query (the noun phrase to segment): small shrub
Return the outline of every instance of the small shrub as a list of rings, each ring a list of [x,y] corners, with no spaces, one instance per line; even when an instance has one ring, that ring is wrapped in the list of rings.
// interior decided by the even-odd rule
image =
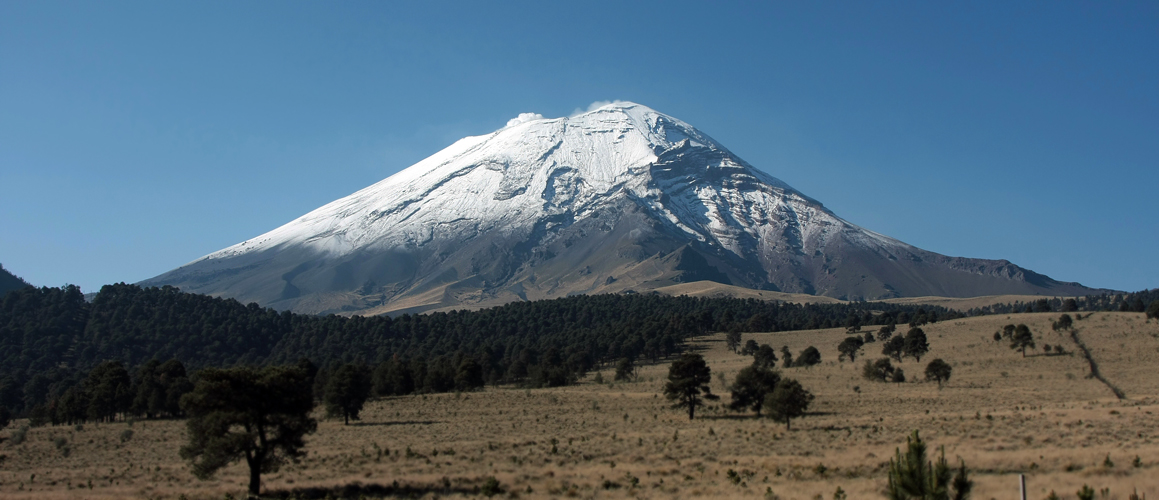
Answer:
[[[1095,491],[1088,486],[1089,485],[1084,484],[1080,490],[1076,491],[1076,495],[1078,498],[1078,500],[1094,500],[1095,496]]]
[[[1109,468],[1113,468],[1115,464],[1114,463],[1111,459],[1108,453],[1104,460],[1103,465],[1104,467]]]
[[[493,477],[488,477],[480,489],[480,493],[486,496],[490,497],[504,492],[500,484],[496,478],[492,476]]]
[[[29,426],[27,424],[22,426],[13,432],[10,439],[13,445],[17,445],[21,444],[26,440],[27,436],[27,431],[29,430]]]

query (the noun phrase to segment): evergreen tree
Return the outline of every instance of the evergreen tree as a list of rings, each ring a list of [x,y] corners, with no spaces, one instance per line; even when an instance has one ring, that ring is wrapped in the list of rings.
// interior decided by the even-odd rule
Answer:
[[[1032,349],[1036,347],[1034,337],[1029,328],[1024,324],[1018,324],[1011,338],[1011,348],[1022,352],[1022,357],[1026,357],[1026,349],[1031,348]]]
[[[696,408],[703,405],[704,399],[713,400],[720,398],[712,394],[709,385],[711,381],[711,371],[700,354],[692,353],[685,353],[670,366],[668,381],[665,386],[664,393],[667,399],[674,401],[673,408],[687,408],[690,420],[694,419],[694,413]]]
[[[880,382],[884,382],[892,378],[896,370],[888,358],[882,358],[875,361],[866,360],[863,366],[862,375],[864,379]]]
[[[774,349],[767,344],[762,344],[753,355],[753,366],[763,369],[770,369],[774,368],[777,360]]]
[[[112,421],[118,413],[130,411],[133,402],[132,381],[128,372],[120,361],[108,361],[100,365],[90,373],[86,383],[90,388],[90,398],[87,411],[88,418],[97,421]]]
[[[917,362],[920,362],[920,358],[929,351],[929,344],[925,333],[920,327],[913,327],[906,334],[903,347],[905,355],[914,357]]]
[[[760,414],[766,395],[773,391],[780,379],[780,375],[770,367],[759,367],[754,365],[742,369],[737,375],[734,383],[730,386],[731,396],[730,408],[739,411],[750,409],[754,410],[759,418]]]
[[[851,362],[854,362],[857,354],[864,344],[864,340],[858,336],[851,336],[846,338],[838,345],[839,357],[839,361],[844,361],[844,357],[848,357]]]
[[[810,367],[821,362],[821,356],[819,350],[812,346],[809,346],[800,353],[794,364],[798,366]]]
[[[941,455],[936,463],[929,462],[926,457],[927,449],[916,430],[907,439],[907,452],[903,455],[899,448],[889,465],[886,495],[889,500],[967,500],[973,485],[963,460],[955,475],[944,458],[944,448],[941,449]]]
[[[784,368],[788,368],[793,366],[793,358],[788,346],[782,346],[782,360]]]
[[[631,358],[625,357],[626,358],[621,358],[617,364],[614,379],[616,381],[627,381],[635,378],[637,369],[635,363]]]
[[[791,419],[803,416],[815,397],[795,380],[786,378],[779,381],[772,392],[767,395],[763,405],[768,412],[768,416],[775,421],[786,423],[786,429],[790,429]]]
[[[901,336],[896,336],[891,338],[883,344],[882,354],[891,358],[900,363],[905,352],[905,339]]]
[[[741,355],[751,355],[755,354],[759,347],[756,341],[752,339],[748,339],[745,343],[741,351]]]
[[[249,493],[256,497],[260,492],[260,475],[264,472],[275,472],[288,460],[295,460],[303,454],[304,436],[316,430],[316,421],[309,416],[315,402],[306,371],[294,366],[275,366],[259,370],[251,368],[209,369],[202,370],[193,391],[182,398],[181,407],[188,415],[188,443],[180,449],[181,457],[191,462],[193,474],[201,479],[207,479],[220,469],[244,458],[250,470]]]
[[[1154,318],[1159,319],[1159,300],[1154,300],[1149,305],[1146,310],[1146,315],[1148,319]]]
[[[727,348],[736,354],[741,344],[742,338],[741,332],[739,328],[735,327],[730,329],[726,335]]]
[[[925,370],[925,375],[928,380],[936,380],[938,383],[940,389],[943,382],[949,380],[952,372],[952,367],[941,359],[939,358],[931,361],[927,366]]]
[[[883,341],[889,341],[896,329],[896,324],[892,322],[888,324],[883,326],[879,329],[878,336],[878,340]]]
[[[475,360],[471,358],[465,358],[460,365],[455,377],[455,382],[456,390],[463,391],[472,391],[480,389],[484,386],[484,376],[482,366]]]
[[[371,381],[366,369],[354,364],[348,363],[340,366],[329,376],[324,397],[327,413],[331,416],[343,416],[344,424],[348,426],[350,419],[359,420],[359,414],[370,394],[371,386]]]

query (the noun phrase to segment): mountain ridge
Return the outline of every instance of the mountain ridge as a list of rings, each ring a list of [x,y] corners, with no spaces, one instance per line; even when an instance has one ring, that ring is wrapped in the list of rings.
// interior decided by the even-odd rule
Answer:
[[[417,312],[451,306],[559,297],[579,293],[636,292],[705,279],[742,287],[856,300],[928,295],[955,297],[1006,294],[1081,295],[1098,291],[1077,284],[1060,282],[1005,261],[950,257],[923,250],[845,221],[813,199],[742,160],[712,138],[684,122],[636,103],[617,102],[572,117],[551,119],[526,114],[491,134],[468,137],[384,180],[321,207],[267,233],[213,253],[141,284],[179,286],[190,291],[230,297],[297,312],[374,314],[400,311]]]

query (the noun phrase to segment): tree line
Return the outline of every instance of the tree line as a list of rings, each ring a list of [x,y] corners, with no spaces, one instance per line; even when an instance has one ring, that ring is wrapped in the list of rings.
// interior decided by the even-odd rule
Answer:
[[[592,369],[627,358],[637,362],[656,362],[682,353],[685,340],[717,331],[771,331],[937,321],[960,316],[943,308],[867,303],[802,305],[745,299],[673,297],[656,294],[591,295],[518,303],[475,311],[457,311],[415,315],[360,317],[302,315],[203,295],[185,293],[173,287],[147,288],[122,283],[104,286],[88,303],[78,287],[26,287],[0,296],[0,404],[15,415],[25,415],[37,405],[60,399],[103,362],[117,362],[130,373],[152,360],[179,360],[188,371],[214,367],[288,365],[307,357],[319,367],[314,389],[322,396],[331,373],[343,364],[353,363],[371,374],[374,394],[384,395],[467,390],[486,384],[518,384],[536,387],[569,385]]]
[[[1138,292],[1094,295],[1072,298],[1043,298],[1028,302],[1016,301],[1012,303],[990,305],[968,310],[966,314],[971,316],[1036,312],[1096,312],[1105,311],[1132,312],[1146,312],[1151,317],[1159,317],[1159,289],[1151,289]]]

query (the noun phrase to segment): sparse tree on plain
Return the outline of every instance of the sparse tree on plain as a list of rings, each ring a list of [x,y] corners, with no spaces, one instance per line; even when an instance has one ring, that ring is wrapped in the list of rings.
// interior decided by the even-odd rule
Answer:
[[[839,357],[839,361],[844,361],[844,357],[848,357],[851,362],[855,362],[856,356],[864,344],[863,339],[857,336],[851,336],[846,338],[838,345]]]
[[[1012,339],[1014,333],[1016,329],[1016,326],[1012,324],[1004,325],[1002,332],[1002,336],[1007,339]]]
[[[762,344],[753,355],[754,359],[753,366],[763,369],[769,369],[774,368],[777,360],[774,349],[767,344]]]
[[[875,361],[865,360],[863,367],[862,374],[863,378],[873,381],[882,382],[891,379],[895,371],[889,358],[882,358]]]
[[[1033,334],[1025,324],[1018,324],[1011,338],[1011,348],[1022,351],[1022,357],[1025,358],[1027,348],[1033,349],[1036,347]]]
[[[629,357],[623,357],[617,364],[614,379],[616,381],[627,381],[635,378],[637,371],[634,361]]]
[[[355,364],[347,363],[336,369],[328,378],[324,399],[327,414],[331,416],[343,416],[344,424],[348,425],[351,419],[358,420],[360,411],[369,397],[372,386],[369,371]]]
[[[1159,300],[1154,300],[1149,305],[1146,310],[1146,317],[1149,319],[1156,318],[1154,319],[1159,319]]]
[[[998,342],[1002,340],[1002,336],[1001,332],[996,331],[993,336],[993,341]]]
[[[759,348],[758,343],[753,339],[748,339],[745,343],[741,351],[741,355],[752,355],[756,353]]]
[[[1068,314],[1062,314],[1058,321],[1052,323],[1052,329],[1056,331],[1060,331],[1069,330],[1073,325],[1073,321],[1072,317]]]
[[[739,329],[734,327],[726,333],[726,338],[727,348],[737,354],[742,341],[742,335]]]
[[[673,408],[687,408],[690,420],[694,419],[694,414],[696,407],[704,405],[704,399],[715,400],[720,398],[712,393],[709,385],[711,381],[711,371],[700,354],[692,353],[685,353],[670,366],[668,381],[665,386],[664,393],[667,399],[674,401]]]
[[[793,360],[791,352],[787,346],[782,346],[782,362],[784,368],[788,368],[793,366]]]
[[[929,344],[926,335],[922,329],[918,327],[913,327],[906,334],[904,342],[904,353],[905,355],[914,357],[917,362],[920,362],[920,358],[929,351]]]
[[[952,367],[942,359],[938,358],[931,361],[927,366],[925,370],[925,375],[928,380],[936,380],[938,383],[940,389],[944,381],[948,381],[952,372]]]
[[[889,341],[896,329],[896,324],[891,322],[890,324],[881,327],[878,332],[878,340],[883,341]]]
[[[820,363],[821,361],[821,356],[819,351],[813,346],[809,346],[801,352],[795,362],[795,366],[799,366],[810,367]]]
[[[201,479],[209,479],[217,470],[244,458],[250,470],[249,493],[255,496],[259,494],[261,472],[275,472],[288,460],[295,460],[303,454],[304,436],[316,430],[316,421],[309,416],[314,404],[313,392],[307,374],[299,368],[291,366],[276,366],[258,370],[253,368],[203,369],[193,391],[182,397],[181,407],[188,416],[188,443],[179,450],[181,457],[190,461],[194,475]]]
[[[786,378],[779,381],[773,391],[767,395],[763,405],[768,412],[768,416],[775,421],[786,423],[786,429],[790,429],[791,419],[800,417],[804,415],[814,398],[813,394],[802,387],[800,383],[793,379]]]
[[[900,363],[904,354],[905,342],[904,338],[901,336],[891,337],[883,346],[882,354],[891,358]]]
[[[729,406],[732,410],[743,411],[749,409],[755,410],[758,418],[761,414],[761,410],[766,396],[773,391],[780,380],[780,375],[770,367],[759,367],[755,365],[743,369],[738,373],[734,382],[730,387],[732,399]]]
[[[863,337],[863,343],[872,343],[876,341],[876,339],[873,334],[874,333],[866,331]]]

